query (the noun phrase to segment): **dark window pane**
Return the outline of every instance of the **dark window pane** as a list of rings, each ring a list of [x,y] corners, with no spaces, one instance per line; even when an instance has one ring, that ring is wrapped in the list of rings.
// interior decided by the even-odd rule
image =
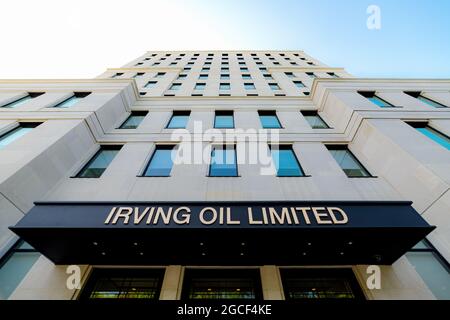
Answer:
[[[2,149],[14,141],[25,135],[25,134],[29,132],[34,128],[40,124],[36,123],[22,123],[16,128],[11,130],[4,134],[0,136],[0,149]]]
[[[234,121],[233,112],[216,112],[215,119],[214,127],[217,128],[234,128]]]
[[[157,146],[154,152],[146,170],[145,171],[144,176],[152,176],[157,177],[170,176],[170,173],[173,166],[172,154],[175,152],[174,146]]]
[[[210,176],[218,176],[222,177],[231,176],[238,176],[237,167],[236,151],[234,146],[225,146],[223,147],[214,147],[211,154]]]
[[[121,146],[107,147],[102,147],[94,156],[84,168],[78,173],[77,177],[82,178],[99,178],[103,173],[119,151]]]
[[[327,146],[330,152],[341,167],[348,177],[368,177],[372,176],[369,173],[348,149],[337,146]]]
[[[120,129],[136,129],[145,117],[147,113],[134,113],[132,112],[130,116],[127,119],[120,127]]]
[[[259,112],[260,120],[263,128],[281,128],[281,125],[277,117],[275,112]]]
[[[173,129],[180,128],[185,128],[189,119],[190,112],[174,112],[167,126],[167,128]]]
[[[313,129],[328,129],[329,127],[317,113],[313,112],[302,112],[302,113],[304,117]]]

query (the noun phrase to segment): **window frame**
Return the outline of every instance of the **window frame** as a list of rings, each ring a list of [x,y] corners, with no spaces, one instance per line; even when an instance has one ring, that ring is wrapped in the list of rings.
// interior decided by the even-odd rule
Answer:
[[[213,127],[216,129],[234,129],[235,127],[234,115],[234,111],[232,110],[216,110],[215,113],[214,118],[214,122]],[[232,118],[232,126],[230,127],[217,127],[216,122],[217,124],[217,116],[231,116]]]
[[[94,154],[91,155],[85,162],[82,166],[75,174],[71,176],[71,178],[78,179],[98,179],[102,177],[104,173],[108,168],[122,148],[124,146],[121,144],[113,144],[109,145],[105,144],[100,144],[99,147]],[[97,158],[98,155],[105,150],[117,150],[117,153],[108,165],[99,176],[95,177],[86,177],[80,176]]]
[[[134,128],[122,128],[124,125],[131,117],[136,116],[143,116],[144,118],[148,115],[148,111],[131,111],[131,112],[127,118],[117,127],[117,129],[124,130],[133,130],[138,128],[144,119],[142,119],[138,126],[137,126]]]
[[[210,157],[210,161],[208,169],[208,173],[207,177],[216,178],[233,178],[240,177],[239,172],[239,166],[237,160],[237,146],[236,144],[212,144],[211,147]],[[219,147],[222,148],[219,150],[231,150],[228,148],[230,145],[234,146],[233,147],[234,154],[235,168],[235,175],[211,175],[211,172],[213,164],[213,154],[214,150]]]
[[[281,178],[298,178],[311,177],[311,175],[307,175],[301,164],[293,147],[293,144],[282,144],[284,143],[278,144],[270,143],[269,145],[269,149],[271,153],[272,162],[274,163],[272,152],[273,147],[276,146],[277,148],[275,149],[280,150],[287,150],[291,151],[294,158],[297,164],[301,174],[299,175],[279,175],[279,171],[277,168],[276,177]]]
[[[262,129],[284,129],[283,124],[282,126],[281,122],[278,117],[276,110],[258,110],[258,114]],[[266,116],[274,116],[276,119],[279,125],[279,127],[264,127],[264,125],[262,121],[261,120],[261,115]]]
[[[348,146],[348,144],[325,144],[325,146],[330,153],[330,154],[347,177],[347,178],[352,179],[362,179],[379,178],[376,176],[372,175],[372,174],[359,160],[353,153]],[[367,176],[355,176],[351,177],[347,175],[347,174],[331,153],[332,150],[345,150],[349,153],[351,157],[362,169],[366,174],[367,172]]]
[[[320,130],[327,129],[325,130],[332,129],[325,120],[321,117],[317,111],[309,110],[301,110],[300,112],[301,114],[305,119],[308,123],[310,125],[311,129],[318,130]],[[308,117],[309,116],[313,116],[317,117],[325,124],[326,128],[317,128],[313,127],[306,117]]]
[[[186,129],[186,128],[188,124],[191,112],[190,110],[174,110],[170,118],[165,127],[165,129]],[[170,124],[175,116],[187,116],[188,118],[184,127],[180,127],[178,126],[174,127],[170,127]]]

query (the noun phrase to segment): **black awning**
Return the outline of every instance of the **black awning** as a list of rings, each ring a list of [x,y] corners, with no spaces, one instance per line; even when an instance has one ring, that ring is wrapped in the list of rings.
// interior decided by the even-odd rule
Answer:
[[[327,265],[392,264],[434,229],[411,207],[411,202],[365,202],[269,201],[268,202],[135,202],[37,203],[23,219],[10,229],[56,264],[141,265],[166,265],[170,264],[193,265]]]

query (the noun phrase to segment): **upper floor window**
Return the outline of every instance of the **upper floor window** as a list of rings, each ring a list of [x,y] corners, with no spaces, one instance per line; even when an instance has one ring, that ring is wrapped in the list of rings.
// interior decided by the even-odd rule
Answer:
[[[214,128],[234,128],[234,120],[233,111],[216,111],[215,113]]]
[[[100,149],[82,169],[76,176],[78,178],[98,178],[102,175],[109,165],[113,160],[121,148],[121,145],[103,145]]]
[[[91,94],[91,92],[74,92],[74,94],[70,97],[61,102],[54,106],[56,108],[66,108],[74,106],[76,104],[82,99]]]
[[[136,73],[133,77],[134,78],[138,78],[143,76],[144,75],[146,74],[142,72],[140,72]]]
[[[293,150],[291,145],[270,145],[271,156],[275,166],[277,172],[277,176],[282,177],[299,177],[305,175],[303,171]]]
[[[259,117],[263,128],[269,129],[273,129],[282,128],[281,124],[279,121],[275,111],[258,111]]]
[[[417,99],[426,104],[435,108],[446,108],[447,106],[440,103],[424,96],[421,92],[404,92],[407,94]]]
[[[181,87],[181,83],[174,83],[170,86],[169,90],[179,90]]]
[[[327,147],[330,152],[342,169],[348,177],[352,178],[367,177],[371,177],[371,175],[357,159],[348,148],[347,146],[343,145],[327,145]]]
[[[1,106],[1,107],[8,108],[14,108],[19,106],[27,102],[28,101],[44,94],[43,92],[28,92],[27,95]]]
[[[204,90],[206,86],[206,83],[196,83],[194,89],[195,90]]]
[[[0,149],[4,149],[3,148],[11,143],[24,135],[39,125],[40,125],[40,123],[36,123],[24,122],[23,123],[19,123],[19,126],[1,135],[0,136]]]
[[[213,146],[211,156],[211,161],[209,173],[209,176],[214,177],[229,177],[238,176],[237,161],[236,149],[235,145],[225,145],[221,146]]]
[[[301,111],[302,114],[307,121],[313,129],[328,129],[329,127],[325,122],[318,114],[316,111]]]
[[[199,76],[199,80],[203,80],[208,79],[208,74],[200,74]]]
[[[306,72],[307,75],[312,78],[317,78],[316,74],[312,72]]]
[[[229,90],[231,89],[230,84],[231,83],[220,83],[219,89],[222,90]]]
[[[294,78],[295,77],[293,72],[285,72],[285,75],[290,78]]]
[[[263,75],[266,80],[273,80],[273,77],[269,74],[265,74]]]
[[[115,78],[119,77],[123,75],[123,73],[115,73],[115,74],[111,76],[111,78]]]
[[[393,105],[377,96],[375,92],[364,92],[360,91],[358,93],[365,97],[370,101],[375,104],[379,107],[384,108],[389,108],[394,107]]]
[[[185,74],[179,74],[177,79],[180,80],[182,80],[186,78],[188,76]]]
[[[339,78],[339,76],[333,72],[328,72],[327,74],[332,77],[335,78]]]
[[[293,83],[294,83],[296,87],[300,88],[304,88],[305,86],[302,81],[293,81]]]
[[[203,72],[207,72],[210,71],[210,68],[208,67],[204,67],[200,70]]]
[[[175,145],[157,145],[149,162],[144,172],[143,176],[161,177],[165,177],[170,176],[171,171],[173,166],[173,158],[175,155],[176,150]]]
[[[269,83],[269,87],[273,90],[280,90],[280,88],[278,84],[276,83]]]
[[[220,79],[223,80],[229,80],[230,79],[230,75],[228,74],[221,74]]]
[[[159,78],[164,77],[166,73],[164,72],[158,72],[155,76],[155,78]]]
[[[448,150],[450,150],[450,138],[442,133],[432,128],[425,122],[409,122],[407,123],[418,131],[426,136],[430,139],[439,144]]]
[[[190,111],[174,111],[170,120],[166,128],[173,129],[182,128],[186,128],[187,123],[189,119],[190,113]]]
[[[148,81],[144,87],[148,89],[150,88],[154,88],[156,86],[157,82],[158,81]]]
[[[247,90],[255,90],[256,88],[254,84],[255,83],[244,83],[244,88]]]
[[[250,70],[246,67],[241,67],[240,70],[242,72],[247,72]]]
[[[130,115],[125,121],[119,128],[120,129],[136,129],[144,119],[148,112],[146,111],[132,111]]]
[[[245,80],[251,80],[252,78],[250,74],[242,74],[242,78]]]

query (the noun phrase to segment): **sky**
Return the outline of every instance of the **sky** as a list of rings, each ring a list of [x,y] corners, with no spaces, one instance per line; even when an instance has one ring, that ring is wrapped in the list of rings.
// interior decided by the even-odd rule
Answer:
[[[96,77],[108,68],[119,67],[148,51],[157,50],[301,50],[332,67],[343,67],[356,77],[399,78],[450,78],[450,0],[260,0],[38,0],[0,0],[0,79],[31,79],[50,78],[63,79]],[[375,4],[380,10],[381,29],[370,29],[366,26],[369,15],[366,8]]]

